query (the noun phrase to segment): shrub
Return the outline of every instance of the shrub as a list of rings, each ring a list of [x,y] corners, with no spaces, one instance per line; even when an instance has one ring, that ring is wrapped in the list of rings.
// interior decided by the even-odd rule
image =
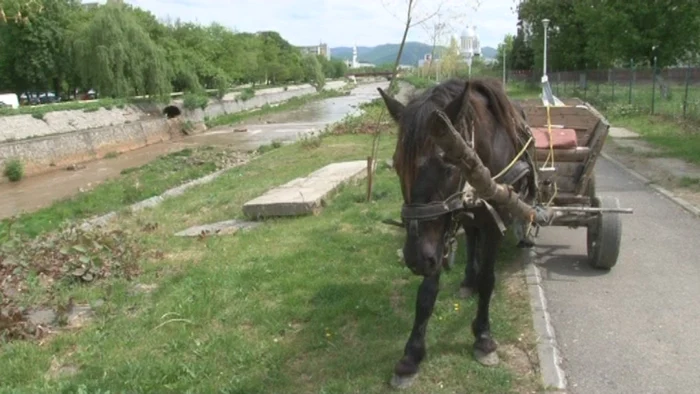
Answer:
[[[183,97],[183,105],[186,109],[193,110],[200,107],[203,111],[207,107],[208,103],[208,97],[204,95],[193,93],[186,93]]]
[[[4,174],[11,182],[16,182],[22,179],[24,175],[24,165],[20,160],[16,159],[11,159],[5,162]]]

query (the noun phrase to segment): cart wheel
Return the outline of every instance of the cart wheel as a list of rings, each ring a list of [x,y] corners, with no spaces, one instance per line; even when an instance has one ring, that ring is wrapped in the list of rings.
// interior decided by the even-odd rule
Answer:
[[[591,267],[599,269],[610,269],[616,265],[619,253],[621,238],[622,223],[618,213],[603,212],[598,215],[597,219],[591,222],[587,227],[587,236],[588,258]],[[619,199],[612,197],[594,197],[592,200],[592,207],[609,208],[619,208]]]

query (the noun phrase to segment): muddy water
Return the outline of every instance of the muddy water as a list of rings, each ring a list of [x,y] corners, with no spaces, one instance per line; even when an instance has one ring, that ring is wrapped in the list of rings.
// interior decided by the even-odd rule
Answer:
[[[61,199],[67,198],[89,189],[106,180],[117,176],[124,169],[143,165],[162,155],[188,147],[202,145],[227,146],[237,150],[248,151],[273,141],[291,141],[303,134],[322,129],[327,125],[340,120],[348,114],[359,112],[357,105],[379,97],[376,87],[386,88],[389,82],[381,82],[361,85],[354,89],[349,96],[326,99],[310,103],[296,110],[272,115],[268,117],[249,120],[241,125],[214,128],[202,134],[152,145],[125,153],[115,158],[97,160],[85,163],[84,168],[73,171],[63,169],[24,179],[18,183],[0,183],[0,219],[24,212],[29,212],[37,210]],[[246,132],[234,131],[245,128]]]

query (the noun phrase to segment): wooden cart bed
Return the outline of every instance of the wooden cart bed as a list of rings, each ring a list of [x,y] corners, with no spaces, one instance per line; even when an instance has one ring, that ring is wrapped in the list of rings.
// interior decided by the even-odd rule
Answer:
[[[558,205],[564,205],[576,203],[589,204],[589,197],[594,196],[593,172],[597,158],[603,146],[609,130],[609,124],[605,118],[588,104],[580,102],[568,107],[549,107],[552,130],[552,139],[555,171],[539,171],[539,177],[540,183],[556,183],[557,193],[553,202]],[[521,102],[535,140],[536,158],[538,167],[542,167],[550,154],[550,136],[547,124],[547,108],[532,102]],[[553,166],[551,159],[545,167]]]

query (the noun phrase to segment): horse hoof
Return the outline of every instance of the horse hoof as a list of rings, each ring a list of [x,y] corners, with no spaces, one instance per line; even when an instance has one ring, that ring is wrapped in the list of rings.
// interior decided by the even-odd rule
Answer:
[[[489,366],[490,367],[498,365],[500,361],[499,357],[496,351],[493,351],[489,353],[486,353],[478,349],[474,349],[474,355],[477,361],[481,364],[485,366]]]
[[[466,299],[471,297],[474,293],[473,289],[466,287],[460,286],[459,291],[459,297],[463,299]]]
[[[394,374],[392,378],[390,383],[393,388],[398,389],[405,389],[410,387],[414,382],[418,374],[417,373],[412,375],[401,376]]]

